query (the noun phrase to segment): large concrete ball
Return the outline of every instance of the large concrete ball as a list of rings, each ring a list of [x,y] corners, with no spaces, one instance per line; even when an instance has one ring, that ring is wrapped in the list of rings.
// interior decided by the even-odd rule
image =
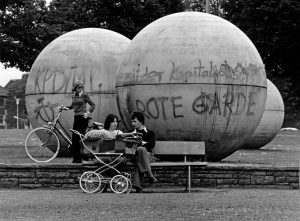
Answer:
[[[277,134],[280,130],[283,123],[284,117],[284,105],[283,100],[279,91],[275,85],[269,80],[267,80],[267,97],[265,109],[262,117],[259,124],[254,132],[250,137],[246,139],[245,143],[241,148],[257,149],[262,147],[269,143]]]
[[[103,122],[107,114],[112,113],[119,116],[116,102],[115,83],[117,70],[120,58],[131,41],[124,36],[115,32],[106,29],[94,28],[85,28],[69,32],[57,38],[44,48],[35,61],[32,67],[27,81],[26,90],[26,106],[30,121],[34,128],[46,124],[54,119],[56,108],[60,105],[70,105],[72,100],[72,86],[75,80],[80,80],[84,82],[84,89],[95,103],[96,107],[92,115],[94,121]],[[69,129],[73,127],[73,111],[65,111],[62,115],[60,120],[61,124],[71,136]],[[62,137],[60,140],[64,149],[68,145]]]
[[[262,116],[266,100],[267,90],[266,76],[263,63],[257,49],[245,34],[231,23],[219,17],[205,13],[193,12],[184,12],[166,16],[155,21],[142,29],[132,41],[125,53],[119,66],[116,87],[118,108],[121,116],[127,128],[131,128],[130,115],[135,109],[144,112],[147,118],[146,125],[155,131],[158,140],[205,141],[208,160],[213,161],[221,160],[238,149],[245,139],[253,133]]]

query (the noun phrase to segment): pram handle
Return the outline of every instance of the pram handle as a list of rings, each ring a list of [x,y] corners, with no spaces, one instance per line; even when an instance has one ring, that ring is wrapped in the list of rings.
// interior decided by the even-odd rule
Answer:
[[[97,121],[91,123],[95,126],[105,127],[104,126],[104,124],[99,122],[95,122]]]
[[[83,135],[77,131],[72,129],[70,129],[70,131],[78,135],[83,139],[84,137],[84,135]]]

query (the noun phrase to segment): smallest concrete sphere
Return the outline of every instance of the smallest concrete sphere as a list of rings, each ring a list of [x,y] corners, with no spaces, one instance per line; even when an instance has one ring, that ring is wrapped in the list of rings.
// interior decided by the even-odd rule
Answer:
[[[280,130],[283,123],[284,117],[284,105],[283,100],[279,91],[275,85],[269,80],[267,80],[267,99],[266,103],[265,110],[259,124],[254,132],[250,138],[248,138],[242,148],[253,149],[258,149],[262,147],[271,142]]]

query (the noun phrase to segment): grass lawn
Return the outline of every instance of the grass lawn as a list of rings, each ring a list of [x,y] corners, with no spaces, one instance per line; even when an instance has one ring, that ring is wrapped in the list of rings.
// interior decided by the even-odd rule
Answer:
[[[221,162],[228,163],[234,163],[267,164],[271,165],[294,166],[299,166],[300,154],[300,131],[285,131],[279,133],[272,141],[261,149],[253,150],[246,150],[242,149],[237,151],[228,157],[222,160]],[[25,138],[30,130],[21,130],[12,129],[8,130],[0,130],[0,163],[33,163],[27,156],[24,147]],[[56,158],[52,163],[71,162],[71,158]]]

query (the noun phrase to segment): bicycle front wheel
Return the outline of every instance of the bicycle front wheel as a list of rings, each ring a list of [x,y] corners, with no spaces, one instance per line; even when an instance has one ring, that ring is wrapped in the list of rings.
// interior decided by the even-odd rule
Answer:
[[[42,127],[38,127],[40,128],[36,128],[29,133],[26,138],[25,143],[25,148],[26,152],[30,159],[38,163],[45,163],[49,162],[55,158],[58,155],[60,147],[60,143],[57,135],[50,129]]]

